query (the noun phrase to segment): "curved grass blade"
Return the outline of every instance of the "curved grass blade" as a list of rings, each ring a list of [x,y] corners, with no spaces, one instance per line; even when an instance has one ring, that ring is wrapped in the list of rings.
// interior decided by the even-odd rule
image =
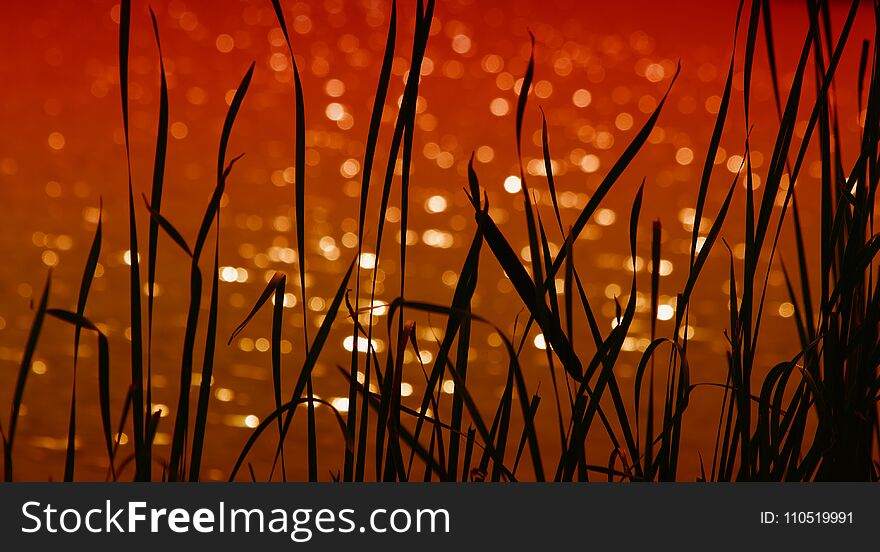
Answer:
[[[295,104],[295,187],[296,223],[296,238],[299,255],[298,265],[302,292],[303,313],[306,317],[305,255],[304,239],[305,231],[304,227],[305,217],[305,158],[306,134],[304,100],[302,84],[285,19],[279,0],[272,0],[272,4],[288,48],[294,73]],[[306,325],[304,324],[303,331],[306,349],[309,347]]]
[[[489,325],[498,333],[508,353],[522,413],[530,449],[530,454],[534,471],[538,480],[543,480],[543,471],[534,422],[530,416],[529,395],[525,387],[521,367],[517,359],[517,354],[511,342],[500,328],[486,319],[470,312],[457,311],[448,307],[426,302],[414,301],[397,298],[389,306],[388,318],[392,319],[401,307],[411,308],[428,313],[435,313],[447,316],[455,315],[465,317]],[[475,402],[467,390],[464,382],[451,364],[447,363],[447,369],[453,377],[454,385],[460,387],[462,392],[462,399],[469,412],[472,421],[487,444],[485,449],[491,456],[495,457],[495,448],[489,444],[495,441],[484,422]],[[503,464],[503,460],[496,457],[496,461]],[[505,473],[509,478],[513,475]]]
[[[633,264],[633,275],[630,294],[625,311],[617,317],[618,322],[611,334],[594,356],[583,377],[575,397],[575,404],[572,414],[572,430],[570,434],[568,447],[563,451],[557,471],[557,476],[567,480],[571,478],[577,461],[578,452],[585,441],[594,416],[599,410],[599,401],[606,387],[616,385],[613,368],[635,313],[636,283],[636,270]],[[630,256],[635,264],[637,229],[643,194],[643,183],[634,199],[630,221]],[[629,445],[634,448],[625,412],[615,399],[621,428],[626,432]],[[604,367],[599,373],[594,389],[588,393],[588,385],[594,372],[599,368],[600,364]]]
[[[470,318],[455,313],[462,312],[469,312],[471,303],[476,287],[478,272],[479,255],[482,247],[482,235],[477,232],[466,257],[454,292],[450,311],[443,337],[435,357],[433,370],[427,379],[426,388],[421,404],[420,409],[423,414],[427,412],[430,400],[443,376],[455,337],[464,338],[459,333],[464,322]],[[414,436],[418,441],[422,426],[422,420],[418,419],[414,432]],[[389,330],[393,317],[388,317]],[[454,403],[462,399],[454,397]]]
[[[235,121],[251,82],[256,63],[252,62],[241,81],[230,103],[221,133],[220,142],[218,150],[217,171],[217,180],[214,192],[202,220],[195,245],[193,249],[193,257],[199,258],[220,205],[220,201],[225,190],[226,180],[233,166],[244,154],[238,156],[226,163],[228,144]]]
[[[276,272],[272,277],[257,300],[254,306],[244,320],[234,330],[227,341],[227,347],[241,333],[269,298],[275,295],[275,308],[279,306],[277,294],[279,289],[281,290],[282,303],[283,305],[283,294],[286,277],[283,273]]]
[[[202,370],[199,385],[199,393],[197,403],[196,417],[194,423],[192,449],[190,457],[190,470],[189,481],[194,482],[199,481],[199,476],[210,397],[212,384],[218,319],[219,267],[219,211],[217,217],[216,237],[212,275],[212,285]]]
[[[535,38],[531,30],[528,30],[531,46],[531,51],[529,60],[520,90],[517,103],[516,118],[516,130],[517,154],[520,165],[520,172],[523,173],[521,147],[522,124],[528,95],[530,91],[535,69],[534,57],[535,45]],[[526,199],[528,199],[528,194],[526,190]],[[523,189],[525,192],[525,185]]]
[[[325,344],[344,297],[346,290],[355,262],[353,261],[349,266],[331,303],[328,308],[323,321],[309,349],[301,371],[293,392],[291,401],[299,400],[306,388],[317,360]],[[287,411],[279,440],[279,446],[276,452],[273,464],[277,463],[284,442],[292,422],[295,408]]]
[[[134,202],[130,140],[129,134],[128,75],[129,50],[131,19],[131,0],[121,0],[120,7],[119,60],[121,101],[122,105],[124,139],[126,152],[128,191],[130,281],[131,357],[131,369],[133,412],[133,432],[135,447],[136,480],[146,481],[150,480],[150,455],[144,444],[144,414],[145,410],[144,397],[142,311],[137,230]]]
[[[220,202],[224,192],[227,178],[235,164],[242,156],[235,157],[224,167],[228,145],[234,123],[250,84],[256,63],[252,63],[243,78],[230,103],[221,133],[218,152],[217,183],[202,220],[193,250],[190,274],[190,293],[188,313],[185,328],[178,404],[172,436],[172,445],[168,468],[169,477],[172,481],[181,480],[186,477],[185,465],[185,449],[189,427],[189,402],[192,377],[196,333],[201,304],[202,278],[198,263],[212,225],[218,218]]]
[[[667,89],[654,111],[603,179],[597,189],[592,195],[569,232],[572,237],[572,242],[576,240],[598,206],[641,149],[654,128],[669,94],[677,79],[681,68],[679,63]],[[554,261],[551,271],[546,275],[547,279],[555,278],[565,259],[565,250],[563,249]]]
[[[387,376],[391,383],[389,408],[385,419],[381,419],[376,422],[384,424],[388,427],[388,434],[389,444],[394,453],[395,463],[399,463],[398,470],[400,474],[404,474],[400,481],[407,480],[409,473],[403,470],[402,459],[400,452],[400,433],[401,425],[400,421],[401,389],[403,373],[403,358],[407,343],[412,335],[415,328],[415,322],[407,322],[398,336],[397,351],[393,373]],[[433,458],[433,450],[428,450],[428,456]],[[432,396],[430,390],[425,396]],[[413,440],[418,441],[417,433]],[[419,357],[417,348],[415,356]],[[433,449],[433,439],[430,447]],[[412,463],[411,459],[410,468]]]
[[[309,398],[301,398],[284,404],[264,418],[251,434],[232,470],[229,477],[229,482],[234,481],[236,476],[249,452],[253,447],[262,433],[284,414],[288,415],[299,406],[306,403],[310,400],[328,407],[334,413],[344,439],[346,434],[345,427],[345,421],[341,414],[332,404],[319,398],[307,399]],[[346,440],[346,446],[350,447],[351,443]]]
[[[468,431],[467,434],[463,464],[462,481],[471,481],[471,461],[474,443],[475,443],[476,429],[471,427]]]
[[[49,309],[44,312],[50,316],[74,325],[91,330],[97,333],[99,346],[98,367],[99,401],[100,405],[103,434],[109,460],[112,468],[113,460],[113,439],[111,427],[110,404],[110,377],[109,343],[106,336],[98,327],[85,317],[73,312],[60,309]]]
[[[154,159],[153,178],[150,203],[157,212],[161,212],[161,207],[168,137],[168,125],[169,113],[168,88],[160,38],[155,14],[151,6],[149,9],[159,55],[160,71],[160,100],[156,150]],[[147,369],[146,404],[152,405],[152,341],[157,255],[158,235],[158,221],[151,217],[149,227],[148,252],[147,349]]]
[[[117,481],[118,473],[115,463],[115,459],[120,445],[123,433],[131,407],[131,387],[130,385],[122,405],[122,411],[117,428],[110,464],[105,477],[105,481]]]
[[[380,254],[392,184],[401,147],[404,148],[401,170],[402,180],[401,203],[401,230],[404,237],[407,215],[407,191],[409,178],[413,130],[420,77],[407,79],[392,137],[386,167],[381,197],[375,244],[375,254],[377,261],[381,258]],[[426,7],[420,1],[417,12],[409,75],[420,76],[422,63],[424,56],[434,10],[434,0],[429,0]],[[353,476],[362,476],[363,466],[361,461],[364,453],[358,452],[358,466],[352,466],[353,458],[346,458],[343,472],[344,480],[350,480]],[[355,425],[357,394],[350,389],[350,409],[348,422],[351,427]],[[374,269],[371,286],[370,304],[375,303],[376,295],[377,273]],[[405,279],[405,262],[401,262],[401,287]],[[405,261],[405,238],[401,243],[401,261]],[[372,337],[372,324],[368,324],[368,342]]]
[[[227,346],[231,344],[233,339],[242,331],[262,307],[270,297],[274,297],[273,316],[271,351],[271,356],[275,405],[276,409],[280,409],[282,405],[281,392],[281,335],[283,316],[283,309],[286,284],[286,275],[276,272],[272,277],[250,312],[245,319],[233,332],[227,342]],[[283,448],[281,448],[282,476],[286,481],[286,472]],[[278,422],[279,438],[282,430],[282,421],[279,416]]]
[[[76,419],[76,397],[77,373],[80,337],[82,326],[76,324],[74,332],[74,355],[70,413],[68,428],[68,440],[66,453],[64,481],[68,482],[74,479]],[[99,206],[99,215],[96,230],[85,266],[78,296],[76,312],[77,316],[83,317],[91,285],[95,274],[100,254],[102,238],[102,200]]]
[[[307,304],[307,294],[305,276],[305,187],[306,181],[305,176],[306,158],[305,160],[306,133],[304,99],[302,83],[282,9],[278,0],[271,0],[287,44],[294,72],[296,120],[295,127],[295,192],[296,236],[301,293],[302,311],[304,322],[302,330],[304,346],[307,355],[309,346]],[[317,467],[316,454],[317,447],[313,401],[308,401],[308,430],[309,476],[310,481],[317,481]],[[309,399],[313,398],[312,383],[310,378],[306,385]]]
[[[712,172],[718,152],[723,131],[727,117],[731,95],[736,51],[736,37],[738,33],[739,20],[743,4],[741,0],[738,13],[736,28],[734,34],[734,46],[730,61],[729,68],[716,119],[703,168],[695,211],[690,253],[690,268],[694,265],[696,255],[702,217],[708,192]]]
[[[543,108],[541,109],[542,121],[542,147],[544,166],[551,198],[557,223],[561,234],[565,237],[565,232],[563,228],[558,202],[555,184],[553,176],[552,162],[549,147],[549,137],[546,118]]]
[[[486,210],[479,210],[474,213],[481,234],[492,251],[496,259],[510,280],[523,303],[528,309],[539,326],[568,373],[578,382],[583,376],[583,370],[579,359],[573,350],[568,338],[561,329],[558,318],[552,318],[541,314],[547,307],[543,305],[543,293],[539,294],[538,290],[507,240]],[[536,246],[532,257],[541,255]],[[557,260],[564,256],[561,252]]]
[[[28,375],[31,369],[31,364],[47,309],[47,302],[51,285],[51,271],[50,269],[31,327],[20,365],[13,396],[8,433],[4,436],[4,480],[8,482],[13,481],[13,448],[18,419],[21,410],[23,397]]]
[[[725,199],[713,224],[696,258],[692,269],[690,273],[683,292],[680,295],[681,301],[676,303],[676,333],[677,335],[684,313],[685,307],[688,303],[692,292],[696,284],[699,280],[699,276],[706,261],[719,234],[727,215],[734,192],[738,181],[739,173],[737,173]]]
[[[193,253],[183,237],[170,221],[169,221],[155,209],[150,204],[146,196],[142,194],[143,200],[150,214],[152,220],[156,221],[158,227],[165,231],[168,236],[191,258],[193,257]]]
[[[517,451],[512,469],[512,473],[515,475],[527,442],[527,433],[523,432]],[[533,419],[535,418],[540,401],[540,396],[536,394],[532,396],[529,411],[529,416]]]
[[[364,229],[371,177],[380,127],[389,85],[396,41],[397,15],[396,0],[392,0],[389,28],[372,111],[364,156],[358,223],[358,260],[363,252]],[[363,404],[360,415],[360,428],[357,441],[354,479],[358,481],[362,480],[367,446],[369,405]],[[361,268],[358,264],[355,280],[355,311],[360,308],[360,287]],[[351,353],[350,371],[351,377],[355,378],[358,371],[358,350],[354,346]],[[365,365],[365,383],[369,388],[371,350],[368,350]],[[354,385],[349,386],[349,405],[357,406],[357,391]],[[381,472],[382,460],[382,447],[376,447],[376,460],[377,474]],[[353,423],[347,423],[349,438],[354,439],[355,429]],[[352,341],[357,342],[357,324],[355,324]],[[369,344],[370,333],[366,336]],[[368,326],[372,327],[372,318]]]
[[[442,466],[406,428],[403,424],[398,427],[399,434],[397,435],[413,450],[414,454],[427,464],[430,465],[430,469],[439,473],[443,470]],[[368,391],[364,388],[363,384],[356,382],[356,387],[359,394],[365,397],[365,402],[369,404],[380,416],[382,415],[381,404],[384,399],[381,395],[377,395]],[[442,424],[435,419],[423,416],[421,412],[400,405],[399,412],[404,413],[417,418],[442,425],[448,429],[450,428]],[[341,374],[347,379],[350,375],[343,369],[338,367]],[[391,470],[397,470],[403,466],[394,466]],[[396,471],[392,473],[403,473],[404,477],[400,480],[405,480],[405,472],[398,472]],[[399,458],[395,461],[403,462]]]

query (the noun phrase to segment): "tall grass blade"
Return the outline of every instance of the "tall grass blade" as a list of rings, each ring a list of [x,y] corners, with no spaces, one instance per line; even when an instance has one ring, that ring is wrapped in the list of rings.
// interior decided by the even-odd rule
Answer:
[[[644,145],[654,128],[670,92],[678,77],[681,68],[679,63],[667,89],[654,111],[639,131],[627,146],[624,151],[603,179],[576,220],[569,233],[575,241],[601,202]],[[563,249],[555,260],[551,271],[546,275],[547,279],[555,278],[565,259],[565,254]]]
[[[397,28],[397,15],[396,0],[392,0],[389,28],[372,111],[364,156],[358,223],[358,260],[363,252],[364,230],[371,177],[380,127],[390,81],[391,71],[395,48]],[[365,402],[362,406],[360,416],[360,428],[357,442],[354,478],[358,481],[363,480],[363,473],[366,459],[369,406]],[[358,371],[358,352],[356,346],[351,353],[350,381],[355,382]],[[360,287],[361,268],[358,263],[355,279],[355,312],[360,308]],[[365,364],[365,383],[369,389],[370,365],[370,358],[372,351],[368,349]],[[349,404],[355,407],[357,403],[357,387],[352,383],[349,389]],[[383,447],[377,446],[376,452],[377,458],[376,462],[377,476],[381,471]],[[354,423],[347,424],[350,439],[354,439]],[[354,326],[353,341],[357,341],[357,325]],[[372,327],[371,319],[368,326]],[[372,317],[372,308],[369,315]]]
[[[215,188],[203,217],[192,253],[189,306],[185,328],[178,404],[172,436],[172,445],[169,463],[169,478],[174,481],[186,478],[184,450],[189,429],[189,399],[193,368],[193,361],[196,333],[202,297],[202,278],[199,266],[199,260],[212,226],[217,219],[220,206],[220,201],[225,190],[226,180],[236,162],[240,159],[241,155],[232,159],[224,168],[228,145],[234,123],[252,79],[255,64],[253,62],[245,74],[230,103],[221,133],[218,151],[217,180]]]
[[[144,436],[145,429],[144,420],[145,405],[144,400],[142,308],[136,216],[135,215],[130,142],[129,133],[129,90],[128,71],[131,18],[131,0],[121,0],[120,7],[119,61],[121,98],[123,117],[123,127],[126,152],[128,183],[129,237],[130,278],[129,292],[130,296],[131,342],[131,368],[133,412],[133,432],[135,447],[136,479],[146,481],[150,480],[150,451],[145,447]]]
[[[301,399],[311,375],[313,369],[329,335],[332,326],[344,297],[347,286],[354,266],[354,261],[349,266],[341,281],[340,286],[327,310],[325,317],[310,347],[293,392],[291,402]],[[290,409],[286,413],[278,445],[282,446],[291,425],[295,409]],[[233,479],[247,452],[243,451],[237,462],[230,479]],[[276,450],[275,459],[276,464],[281,452],[281,446]]]
[[[301,293],[302,312],[304,321],[302,333],[306,355],[309,348],[306,281],[305,276],[305,204],[306,130],[303,87],[287,26],[279,0],[271,0],[287,44],[294,73],[296,122],[295,123],[295,192],[296,236]],[[308,410],[308,423],[309,477],[310,481],[317,481],[316,452],[316,438],[314,414],[314,401],[309,400],[307,404]],[[311,378],[307,383],[308,398],[313,399]]]
[[[31,365],[47,309],[47,304],[51,283],[51,270],[47,276],[46,283],[36,310],[20,365],[13,395],[9,425],[8,430],[4,438],[4,480],[8,482],[13,481],[13,448],[18,420],[21,410],[23,397],[28,375],[31,370]]]
[[[410,151],[416,108],[422,63],[433,17],[434,0],[429,0],[426,7],[419,2],[416,17],[416,21],[409,74],[414,77],[407,79],[392,137],[386,167],[380,203],[375,245],[375,256],[379,264],[381,247],[393,179],[401,146],[405,147],[401,170],[403,177],[401,197],[402,201],[401,208],[401,259],[405,261],[405,230],[407,211],[406,202],[409,174]],[[363,455],[359,452],[358,459],[359,466],[354,466],[354,457],[346,457],[343,474],[344,481],[351,480],[357,467],[357,474],[361,473],[363,466],[360,461]],[[350,407],[348,422],[350,427],[355,427],[357,412],[356,406],[357,394],[350,388],[349,403]],[[375,303],[378,263],[374,269],[371,286],[370,304]],[[401,287],[405,279],[405,262],[401,262]],[[368,343],[372,338],[372,324],[368,324]],[[370,371],[365,370],[365,376]],[[402,331],[402,326],[397,329]]]
[[[218,210],[215,246],[212,273],[212,283],[202,369],[199,385],[196,414],[193,429],[193,438],[190,456],[190,466],[189,481],[198,482],[199,478],[211,390],[212,385],[218,320],[219,286],[219,214]]]
[[[168,137],[169,112],[168,87],[157,21],[154,11],[150,8],[150,14],[159,55],[160,73],[160,101],[156,148],[154,161],[152,189],[150,203],[157,211],[161,211],[161,205],[163,189]],[[152,404],[152,342],[158,237],[158,221],[151,217],[149,227],[148,255],[147,350],[147,367],[146,404]]]
[[[286,276],[282,273],[275,272],[250,312],[233,332],[227,342],[227,347],[239,335],[271,296],[274,300],[271,348],[271,356],[274,398],[276,411],[282,407],[281,356],[281,336],[283,317],[284,300],[286,285]],[[282,476],[286,481],[286,469],[284,459],[283,446],[281,450],[282,470]],[[282,430],[282,421],[279,416],[278,421],[279,438]]]
[[[554,180],[551,156],[549,146],[549,135],[547,127],[546,115],[541,108],[542,120],[542,149],[545,171],[547,178],[550,195],[554,210],[555,217],[561,234],[565,235],[561,218],[555,184]]]
[[[68,429],[68,438],[65,463],[65,473],[64,482],[74,481],[75,450],[76,420],[76,401],[77,373],[80,337],[82,327],[77,323],[74,332],[74,352],[73,371],[71,389],[71,402]],[[83,317],[90,289],[96,270],[100,254],[102,238],[102,201],[101,201],[96,231],[89,252],[81,281],[77,302],[76,313],[77,317]]]
[[[74,312],[58,309],[46,309],[45,314],[79,327],[85,328],[96,332],[99,346],[98,363],[98,374],[99,400],[103,435],[112,471],[113,461],[113,437],[111,427],[110,402],[110,376],[109,343],[105,334],[94,324],[86,318]]]

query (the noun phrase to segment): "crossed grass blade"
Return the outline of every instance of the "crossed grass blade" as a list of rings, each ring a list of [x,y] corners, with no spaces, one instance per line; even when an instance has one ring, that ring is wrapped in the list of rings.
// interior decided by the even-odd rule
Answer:
[[[404,307],[426,313],[466,317],[473,321],[477,321],[492,327],[501,338],[509,359],[513,379],[516,387],[529,447],[533,470],[538,480],[543,480],[543,471],[539,446],[533,419],[530,414],[529,395],[526,389],[521,366],[517,358],[518,356],[512,342],[499,327],[482,316],[466,311],[457,311],[450,307],[427,302],[406,300],[398,297],[389,306],[389,318],[393,318],[398,310]],[[485,422],[473,397],[467,390],[467,386],[451,363],[447,362],[446,369],[452,377],[454,385],[460,389],[463,403],[466,407],[473,423],[485,444],[485,453],[495,460],[503,474],[511,480],[515,480],[512,473],[504,465],[504,459],[496,452],[498,444],[495,423],[491,432]],[[503,400],[498,411],[505,405]],[[512,401],[512,395],[507,400]]]
[[[298,404],[310,378],[313,369],[329,335],[332,326],[345,295],[347,285],[354,267],[354,262],[352,262],[345,273],[333,300],[329,306],[323,322],[310,347],[299,376],[292,395],[291,403]],[[279,445],[276,451],[275,462],[280,455],[282,447],[290,427],[296,408],[286,410],[279,440]],[[239,455],[229,477],[230,481],[234,480],[252,445],[246,445]],[[306,400],[313,401],[318,399],[311,398]],[[346,442],[352,442],[348,438]]]
[[[270,343],[273,385],[273,392],[276,411],[280,410],[282,406],[281,340],[286,284],[286,275],[276,272],[270,279],[254,306],[247,316],[235,329],[227,341],[227,347],[240,334],[268,300],[273,298],[272,338]],[[286,471],[283,445],[281,451],[281,459],[282,479],[286,481]],[[282,431],[282,419],[277,416],[279,439]]]

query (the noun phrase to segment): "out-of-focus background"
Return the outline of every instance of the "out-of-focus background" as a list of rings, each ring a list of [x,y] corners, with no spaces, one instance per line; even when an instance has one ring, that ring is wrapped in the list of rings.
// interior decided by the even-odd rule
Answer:
[[[528,186],[536,193],[552,247],[563,243],[552,217],[541,155],[541,107],[547,118],[554,172],[563,222],[571,224],[605,174],[656,107],[680,61],[682,70],[648,143],[592,218],[574,252],[602,330],[611,330],[616,297],[625,305],[632,273],[628,244],[629,211],[639,183],[646,182],[636,265],[641,289],[649,290],[650,223],[658,218],[663,229],[658,335],[670,335],[676,293],[685,285],[693,225],[707,230],[742,161],[745,143],[741,56],[734,69],[734,94],[703,221],[693,220],[697,189],[734,45],[737,2],[623,2],[445,0],[438,2],[425,59],[417,108],[408,233],[399,235],[399,180],[395,180],[382,259],[378,267],[378,301],[392,301],[400,285],[395,249],[402,238],[409,244],[406,297],[448,303],[476,226],[464,190],[469,157],[489,197],[491,214],[524,262],[529,259],[514,135],[516,103],[530,51],[528,30],[535,34],[535,79],[524,122],[523,153]],[[358,202],[367,129],[389,23],[390,3],[379,0],[283,2],[304,89],[307,134],[306,251],[296,252],[293,224],[294,134],[293,70],[270,1],[152,1],[157,16],[170,92],[170,135],[163,213],[192,241],[216,180],[218,135],[232,94],[251,61],[257,62],[254,78],[232,134],[230,155],[245,154],[229,179],[221,213],[219,334],[223,342],[248,312],[273,271],[290,273],[282,347],[285,385],[292,386],[303,359],[302,324],[313,336],[343,272],[356,255]],[[0,340],[0,414],[5,418],[27,333],[48,269],[54,273],[50,306],[73,310],[83,269],[103,199],[104,246],[87,313],[111,339],[114,421],[127,388],[129,352],[127,175],[118,80],[118,6],[109,1],[49,1],[6,5],[0,35]],[[263,313],[229,346],[218,344],[202,478],[225,479],[249,432],[273,407],[269,349],[271,314]],[[17,479],[59,479],[63,470],[72,369],[73,333],[71,326],[47,319],[26,391],[15,451]],[[180,354],[188,293],[188,259],[163,235],[160,241],[153,342],[154,406],[165,413],[156,440],[156,455],[167,456],[178,386]],[[150,193],[159,99],[159,57],[145,1],[133,4],[130,79],[132,171],[135,193]],[[725,248],[717,247],[694,295],[687,328],[692,381],[724,383],[729,269]],[[397,44],[367,218],[361,304],[368,299],[379,195],[390,136],[409,64],[416,3],[400,1]],[[100,432],[96,381],[97,345],[89,333],[80,347],[77,479],[103,479],[108,468]],[[757,366],[763,370],[800,352],[781,270],[772,267]],[[494,329],[475,325],[468,378],[472,392],[491,417],[506,380],[507,356]],[[758,189],[770,158],[778,121],[766,54],[760,42],[752,84],[752,164]],[[699,453],[710,457],[720,410],[721,390],[700,387],[685,416],[680,478],[693,479],[699,474]],[[483,257],[473,310],[511,334],[522,303],[488,250]],[[807,31],[804,2],[771,1],[783,102]],[[344,412],[349,385],[334,366],[348,366],[352,323],[339,321],[315,371],[315,392]],[[544,340],[533,330],[521,357],[530,387],[544,395],[538,422],[548,455],[558,447]],[[856,89],[859,47],[850,47],[841,62],[836,83],[845,165],[851,162],[860,128]],[[651,312],[645,294],[616,371],[628,398],[637,361],[648,342]],[[818,166],[808,159],[797,185],[806,236],[817,233]],[[343,443],[331,415],[318,411],[320,457],[341,459]],[[739,260],[743,255],[742,185],[721,234]],[[446,320],[419,315],[417,334],[426,363],[434,354]],[[407,352],[402,395],[415,407],[426,382],[415,356]],[[295,424],[288,449],[288,476],[305,478],[304,427]],[[588,453],[605,463],[611,448],[600,431],[588,435]],[[297,273],[298,258],[305,257],[309,298],[304,322]],[[388,347],[384,310],[377,310],[374,345],[380,353]],[[868,13],[860,14],[849,42],[857,45],[872,32]],[[784,227],[779,258],[795,260],[790,226]],[[141,242],[145,247],[148,213],[137,197]],[[271,463],[273,447],[256,449],[254,466]],[[837,31],[849,4],[832,3]],[[809,112],[802,109],[794,140],[799,144]],[[590,350],[586,328],[576,346]],[[132,445],[123,434],[120,456]],[[811,74],[806,98],[816,96]]]

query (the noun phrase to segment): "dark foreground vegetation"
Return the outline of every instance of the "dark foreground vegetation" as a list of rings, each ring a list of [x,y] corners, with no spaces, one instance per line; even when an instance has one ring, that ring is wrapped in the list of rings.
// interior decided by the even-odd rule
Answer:
[[[393,201],[401,208],[400,230],[405,236],[419,79],[408,78],[385,161],[374,158],[395,52],[399,52],[396,7],[393,3],[363,162],[357,253],[364,251],[365,225],[376,220],[376,263],[389,256],[400,264],[400,288],[387,313],[387,326],[358,323],[359,315],[372,315],[376,277],[353,261],[341,280],[315,336],[302,329],[303,364],[281,367],[283,304],[289,278],[297,278],[304,296],[307,259],[301,258],[297,274],[276,274],[235,333],[242,332],[261,308],[272,309],[271,358],[275,411],[261,419],[238,455],[231,456],[229,479],[286,479],[286,463],[306,461],[310,481],[329,471],[339,480],[514,481],[519,471],[538,481],[605,480],[676,481],[686,410],[695,385],[689,374],[687,328],[690,300],[710,255],[730,257],[727,375],[720,388],[713,455],[701,459],[702,481],[878,480],[878,425],[880,278],[875,273],[880,240],[874,231],[880,133],[880,37],[856,46],[848,41],[856,16],[873,17],[880,34],[880,5],[851,2],[838,32],[832,32],[828,2],[805,0],[811,18],[787,95],[778,82],[769,1],[753,0],[740,4],[733,52],[694,202],[695,220],[712,219],[709,229],[694,224],[686,283],[678,292],[672,334],[653,335],[636,369],[634,401],[624,398],[614,369],[636,313],[636,270],[626,304],[618,304],[616,326],[608,332],[597,325],[572,244],[648,140],[676,78],[574,220],[564,220],[557,206],[547,125],[542,129],[546,179],[529,178],[521,168],[521,197],[532,260],[525,266],[489,214],[490,198],[471,162],[464,188],[474,212],[473,237],[450,305],[410,300],[404,288],[407,246],[403,239],[398,251],[381,250],[386,210]],[[102,242],[100,221],[87,259],[75,310],[54,309],[47,277],[20,366],[9,418],[2,427],[5,481],[13,481],[17,424],[31,364],[44,323],[69,323],[76,345],[95,334],[99,345],[100,421],[109,462],[108,479],[199,481],[216,354],[228,337],[218,335],[218,255],[220,200],[237,159],[228,157],[227,145],[254,71],[253,64],[242,77],[221,133],[214,188],[195,239],[184,237],[162,213],[162,195],[168,128],[168,93],[163,66],[151,194],[136,194],[129,176],[131,360],[131,384],[123,404],[111,406],[109,340],[85,313]],[[188,307],[169,457],[157,457],[152,446],[161,417],[151,410],[151,356],[157,247],[162,234],[191,260]],[[717,212],[708,212],[706,198],[740,69],[747,127],[753,66],[757,55],[768,56],[778,112],[776,142],[759,187],[754,186],[749,141],[743,143],[743,163]],[[516,336],[502,335],[508,361],[505,389],[498,404],[477,404],[468,386],[468,353],[472,326],[504,324],[470,308],[482,262],[498,262],[512,284],[525,310]],[[349,384],[349,409],[345,416],[314,394],[312,373],[334,324],[347,317],[354,321],[354,342],[385,330],[389,345],[386,351],[351,352],[350,364],[338,369]],[[772,267],[782,267],[800,343],[776,366],[758,366],[768,278]],[[865,120],[854,163],[844,166],[834,88],[843,52],[861,47],[857,102]],[[423,365],[427,384],[418,409],[406,408],[400,399],[404,352],[420,350],[411,316],[424,312],[445,320],[445,331],[432,362]],[[280,0],[271,0],[293,60],[295,120],[295,241],[303,258],[309,188],[305,157],[306,112],[300,79]],[[631,258],[636,258],[637,234],[651,235],[651,290],[640,290],[650,298],[652,321],[657,319],[661,224],[639,218],[649,173],[632,202],[628,231]],[[819,234],[802,232],[796,182],[808,156],[821,161]],[[536,326],[545,337],[552,387],[543,397],[528,389],[520,356],[528,331]],[[345,446],[343,458],[318,458],[315,406],[333,410]],[[435,7],[433,0],[419,0],[409,75],[419,75]],[[119,38],[121,97],[127,142],[130,1],[122,0]],[[733,203],[745,205],[745,256],[737,260],[721,235]],[[561,452],[551,458],[541,447],[535,427],[536,416],[556,417]],[[257,475],[247,459],[258,439],[277,441],[273,472]],[[518,152],[535,68],[532,59],[523,78],[516,114],[515,138]],[[76,375],[71,394],[65,480],[75,479]],[[612,444],[605,464],[589,463],[587,451],[596,432],[605,433]],[[307,442],[284,445],[295,415],[306,417]],[[541,217],[531,190],[548,189],[554,206],[552,218]],[[443,417],[437,405],[443,379],[455,382],[450,412]],[[794,240],[797,263],[782,266],[776,250],[782,240]],[[117,454],[123,428],[133,437],[133,455]],[[804,138],[795,146],[795,126],[803,112],[809,114]],[[547,235],[559,233],[565,244],[554,254]],[[138,235],[136,217],[149,217],[148,235]],[[373,297],[361,297],[362,279],[372,278]],[[809,262],[807,247],[819,249],[819,264]],[[380,197],[376,214],[367,209],[370,197]],[[207,330],[205,344],[197,344],[200,325]],[[145,252],[146,268],[139,266],[138,250]],[[201,378],[191,398],[194,372]],[[296,384],[282,385],[282,372]],[[149,293],[144,302],[140,292],[145,282]],[[153,16],[156,44],[161,33]]]

